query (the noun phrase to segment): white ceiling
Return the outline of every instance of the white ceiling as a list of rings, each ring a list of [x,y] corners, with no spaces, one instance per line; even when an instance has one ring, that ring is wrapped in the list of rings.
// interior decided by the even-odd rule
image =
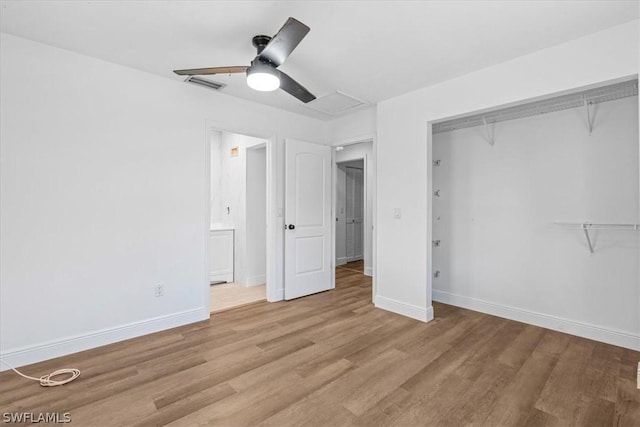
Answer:
[[[639,1],[597,1],[295,1],[1,1],[0,31],[142,70],[176,80],[184,79],[171,73],[175,69],[248,64],[257,53],[250,40],[256,34],[274,35],[289,16],[294,17],[311,27],[311,31],[281,68],[318,97],[339,91],[371,103],[386,99],[638,18]],[[282,91],[263,93],[248,89],[244,75],[218,76],[212,78],[228,85],[222,92],[316,118],[329,119],[333,117],[310,108]]]

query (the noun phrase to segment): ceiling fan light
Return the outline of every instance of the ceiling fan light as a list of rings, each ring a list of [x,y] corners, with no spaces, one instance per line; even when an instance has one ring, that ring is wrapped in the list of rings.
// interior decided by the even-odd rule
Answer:
[[[248,86],[255,90],[262,91],[274,91],[280,87],[280,81],[277,70],[269,66],[253,66],[247,69],[247,82]]]

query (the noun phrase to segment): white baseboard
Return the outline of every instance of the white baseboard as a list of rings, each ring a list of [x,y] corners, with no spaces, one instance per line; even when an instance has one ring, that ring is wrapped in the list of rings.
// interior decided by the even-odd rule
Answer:
[[[433,289],[433,301],[439,302],[505,318],[553,330],[639,351],[640,347],[640,335],[607,328],[560,317],[502,305],[479,299],[454,294]]]
[[[426,308],[420,307],[380,296],[376,296],[374,306],[379,308],[399,314],[425,322],[431,321],[433,318],[433,308],[430,306]]]
[[[338,257],[336,261],[336,266],[341,265],[347,264],[348,260],[347,261],[347,257]]]
[[[267,286],[267,301],[270,302],[276,302],[284,300],[284,288],[278,288],[273,290],[273,292],[269,292],[269,286]]]
[[[371,267],[365,267],[364,271],[364,275],[369,276],[369,277],[373,276],[373,268]]]
[[[70,337],[59,340],[0,353],[0,358],[15,367],[23,366],[86,350],[121,341],[196,322],[209,319],[210,314],[204,307],[141,321],[113,328],[104,329],[86,334]],[[6,365],[0,363],[0,371],[9,370]]]
[[[254,286],[263,285],[266,283],[266,275],[258,275],[254,276],[247,277],[244,283],[241,283],[246,287],[250,287]]]

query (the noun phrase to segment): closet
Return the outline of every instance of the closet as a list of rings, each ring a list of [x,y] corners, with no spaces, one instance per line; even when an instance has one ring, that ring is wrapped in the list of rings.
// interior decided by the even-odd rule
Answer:
[[[364,227],[365,217],[365,190],[364,159],[358,159],[337,163],[336,178],[336,265],[341,265],[350,262],[364,260],[365,244]]]
[[[616,334],[631,340],[640,333],[639,216],[638,79],[610,84],[514,106],[476,113],[432,124],[432,278],[433,300],[486,312],[575,333],[601,334],[604,341]]]
[[[363,259],[363,251],[364,195],[364,191],[363,169],[360,167],[346,166],[346,200],[345,204],[346,208],[346,254],[347,262]]]

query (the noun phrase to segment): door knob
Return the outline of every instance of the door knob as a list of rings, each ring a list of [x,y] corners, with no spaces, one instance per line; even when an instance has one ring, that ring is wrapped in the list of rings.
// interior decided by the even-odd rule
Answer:
[[[289,230],[293,230],[295,229],[295,225],[291,224],[289,224],[288,227]]]

